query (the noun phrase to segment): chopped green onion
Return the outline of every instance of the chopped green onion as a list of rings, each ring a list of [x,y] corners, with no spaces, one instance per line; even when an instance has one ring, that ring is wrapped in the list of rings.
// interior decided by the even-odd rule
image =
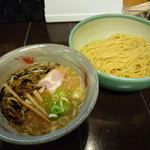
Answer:
[[[65,95],[65,92],[63,91],[59,91],[58,96],[60,96],[60,97]]]
[[[50,111],[54,114],[60,114],[61,112],[61,107],[57,104],[56,104],[52,106]]]
[[[63,115],[65,112],[66,110],[67,112],[66,106],[67,108],[67,105],[62,103],[62,101],[59,101],[59,103],[52,103],[50,109],[50,113],[59,115]]]
[[[49,116],[48,117],[52,119],[57,119],[58,117],[58,115],[56,114],[49,114]]]
[[[58,95],[54,95],[53,98],[53,100],[59,100],[59,96]]]
[[[61,100],[68,102],[69,102],[68,98],[64,97],[61,97]]]
[[[70,106],[72,100],[71,97],[73,93],[73,91],[69,90],[65,90],[61,88],[58,88],[51,96],[47,97],[44,98],[44,101],[48,102],[49,110],[50,117],[52,116],[53,118],[53,115],[50,114],[54,114],[55,117],[57,114],[57,118],[59,118],[59,117],[68,113]]]
[[[48,102],[50,100],[50,96],[46,97],[45,97],[42,99],[46,102]]]
[[[60,104],[62,112],[64,112],[64,109],[62,101],[60,101]]]

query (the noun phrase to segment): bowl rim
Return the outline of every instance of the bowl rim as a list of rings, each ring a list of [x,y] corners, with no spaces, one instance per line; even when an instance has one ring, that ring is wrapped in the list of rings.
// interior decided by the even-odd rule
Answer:
[[[138,21],[136,22],[140,22],[147,25],[150,25],[150,21],[140,17],[126,14],[114,13],[107,13],[105,14],[101,14],[89,17],[81,21],[75,25],[71,31],[69,36],[69,40],[68,42],[70,47],[73,48],[71,40],[72,42],[73,38],[73,37],[75,33],[79,28],[85,24],[94,20],[102,19],[107,18],[123,18]],[[143,81],[145,81],[150,80],[150,77],[132,77],[134,78],[128,77],[123,77],[115,75],[110,74],[97,70],[97,74],[99,75],[99,74],[106,77],[107,76],[109,78],[113,78],[119,80],[130,81],[134,81],[132,82],[139,80],[139,79]]]
[[[100,73],[101,76],[109,78],[112,78],[116,80],[119,80],[131,82],[137,81],[141,82],[146,81],[146,83],[149,79],[150,81],[150,77],[146,76],[148,77],[123,77],[115,75],[110,74],[97,70],[98,76]]]

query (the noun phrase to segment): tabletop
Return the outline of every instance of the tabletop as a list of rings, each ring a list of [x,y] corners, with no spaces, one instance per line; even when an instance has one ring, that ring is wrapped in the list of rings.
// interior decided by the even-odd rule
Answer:
[[[116,150],[149,150],[150,148],[150,88],[144,90],[133,92],[118,92],[112,91],[105,89],[100,86],[99,90],[99,94],[96,105],[93,110],[85,121],[77,128],[73,131],[67,135],[55,141],[44,144],[36,145],[17,145],[8,143],[1,141],[0,144],[0,150],[51,150],[49,149],[56,150]],[[0,24],[0,56],[16,48],[27,45],[31,44],[44,43],[55,43],[59,44],[68,45],[68,40],[69,34],[71,30],[77,22],[53,23],[47,23],[43,20],[39,21],[29,22],[5,23]]]

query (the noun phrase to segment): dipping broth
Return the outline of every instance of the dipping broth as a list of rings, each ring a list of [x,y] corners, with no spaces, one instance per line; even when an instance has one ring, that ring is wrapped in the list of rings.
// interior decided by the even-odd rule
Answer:
[[[61,128],[70,122],[72,119],[76,117],[80,110],[82,106],[84,100],[86,89],[85,91],[84,83],[80,76],[74,71],[70,68],[61,64],[46,62],[41,63],[37,63],[33,64],[21,69],[17,72],[11,76],[9,78],[2,89],[0,94],[1,100],[1,110],[4,115],[7,119],[10,126],[14,128],[17,132],[22,133],[29,135],[39,135],[47,133]]]

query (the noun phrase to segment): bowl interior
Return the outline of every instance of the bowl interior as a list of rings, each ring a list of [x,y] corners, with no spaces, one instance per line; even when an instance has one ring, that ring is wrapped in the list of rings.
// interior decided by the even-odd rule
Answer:
[[[17,49],[1,57],[0,62],[0,75],[1,73],[0,88],[1,88],[8,78],[8,76],[12,75],[14,73],[22,67],[37,62],[57,62],[66,65],[70,67],[74,70],[80,75],[84,82],[87,90],[85,99],[83,107],[77,117],[64,127],[60,129],[53,132],[48,133],[48,134],[37,136],[27,136],[23,134],[16,133],[13,129],[8,126],[7,127],[7,122],[4,118],[2,114],[0,113],[1,118],[0,119],[0,139],[9,142],[19,144],[38,144],[43,143],[57,139],[67,134],[80,125],[86,118],[89,114],[93,108],[96,102],[98,93],[98,78],[95,70],[91,64],[84,56],[72,49],[66,46],[55,44],[38,44],[36,45],[31,45]]]
[[[102,14],[104,15],[99,15],[88,18],[82,21],[74,27],[70,34],[69,39],[69,43],[70,47],[74,48],[74,49],[78,50],[84,45],[93,40],[95,40],[105,38],[113,34],[119,33],[128,34],[133,34],[143,36],[147,38],[150,42],[150,22],[147,20],[137,17],[128,15],[118,14]]]

